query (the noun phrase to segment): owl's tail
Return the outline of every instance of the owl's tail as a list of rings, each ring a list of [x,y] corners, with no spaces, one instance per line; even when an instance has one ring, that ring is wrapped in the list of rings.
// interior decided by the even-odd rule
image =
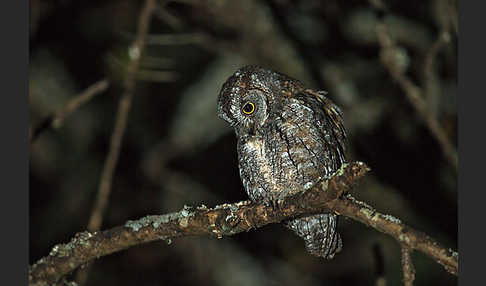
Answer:
[[[332,259],[336,253],[340,252],[343,244],[339,233],[336,231],[338,216],[334,214],[318,214],[292,220],[286,222],[286,226],[295,232],[299,236],[304,239],[306,248],[311,254],[328,259]]]

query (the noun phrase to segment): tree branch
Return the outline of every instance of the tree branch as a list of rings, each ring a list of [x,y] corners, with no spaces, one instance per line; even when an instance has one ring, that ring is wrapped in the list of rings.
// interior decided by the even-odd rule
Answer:
[[[410,249],[417,250],[422,252],[440,264],[451,274],[457,275],[458,265],[458,253],[450,249],[446,249],[433,239],[424,233],[416,230],[404,224],[397,218],[390,215],[380,213],[365,203],[356,200],[350,195],[346,195],[344,199],[333,201],[331,208],[338,214],[354,219],[379,231],[389,235],[396,239],[400,244],[408,246]]]
[[[44,119],[34,128],[30,127],[29,139],[31,145],[39,136],[43,132],[49,128],[59,128],[67,117],[77,110],[79,108],[90,100],[95,96],[105,91],[109,86],[109,81],[106,79],[102,79],[89,87],[80,94],[71,99],[68,103],[58,110]]]
[[[402,245],[401,252],[402,256],[401,261],[402,265],[403,277],[403,281],[405,286],[413,286],[413,282],[415,278],[415,269],[412,261],[411,254],[411,249],[406,245]]]
[[[449,272],[457,274],[458,254],[444,248],[427,236],[403,224],[397,219],[391,216],[380,214],[367,205],[354,199],[348,195],[343,197],[344,193],[350,190],[369,170],[365,163],[355,162],[343,166],[332,178],[316,185],[311,189],[283,199],[279,200],[276,207],[244,201],[232,204],[223,204],[210,209],[203,205],[196,208],[184,207],[181,211],[169,214],[148,216],[105,231],[91,233],[86,231],[77,234],[69,243],[56,245],[49,254],[30,267],[29,274],[29,285],[44,285],[55,282],[78,267],[100,257],[137,245],[157,240],[166,240],[169,244],[171,239],[184,236],[208,235],[220,238],[285,220],[303,215],[334,211],[339,214],[347,216],[392,236],[402,244],[425,253],[433,259],[442,264]]]

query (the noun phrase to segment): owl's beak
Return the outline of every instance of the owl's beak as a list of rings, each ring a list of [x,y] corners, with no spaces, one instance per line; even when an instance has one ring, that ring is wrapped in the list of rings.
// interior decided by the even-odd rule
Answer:
[[[254,136],[259,135],[259,131],[256,125],[252,120],[246,119],[247,120],[243,120],[239,125],[238,123],[235,127],[236,132],[238,136]]]

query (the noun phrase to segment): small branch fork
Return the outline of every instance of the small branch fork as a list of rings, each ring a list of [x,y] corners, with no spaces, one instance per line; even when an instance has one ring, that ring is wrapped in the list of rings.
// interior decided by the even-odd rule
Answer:
[[[363,162],[354,162],[343,166],[334,176],[308,190],[278,201],[278,207],[244,201],[232,204],[223,204],[210,209],[203,205],[197,208],[185,207],[178,212],[161,215],[148,216],[105,231],[77,233],[69,243],[54,246],[49,255],[41,259],[29,268],[29,285],[46,285],[54,283],[77,268],[100,257],[129,248],[136,245],[158,240],[165,240],[170,243],[171,239],[179,237],[207,235],[219,238],[258,228],[271,223],[276,223],[298,216],[332,211],[351,218],[392,236],[403,246],[410,250],[417,250],[424,253],[442,265],[448,272],[457,275],[458,263],[458,255],[455,251],[445,249],[430,237],[403,224],[397,218],[379,213],[366,204],[358,201],[349,195],[344,195],[370,170]]]
[[[430,108],[424,98],[430,97],[421,88],[416,85],[406,76],[397,59],[397,45],[391,37],[383,20],[376,25],[376,31],[381,50],[380,51],[380,60],[393,78],[404,92],[407,99],[425,123],[432,135],[438,142],[445,157],[454,168],[457,174],[458,170],[458,158],[457,151],[444,129],[440,124],[435,114]],[[440,33],[439,37],[430,50],[425,62],[425,72],[427,80],[430,82],[431,72],[435,58],[440,48],[449,41],[448,33],[444,32]],[[377,9],[384,9],[380,4],[376,4],[375,1],[370,1]],[[429,90],[426,87],[425,91]],[[376,1],[379,3],[382,1]]]
[[[78,109],[97,95],[105,91],[109,86],[109,82],[107,79],[103,79],[93,84],[81,93],[70,100],[67,104],[57,111],[43,119],[38,125],[30,129],[29,140],[31,144],[38,138],[40,134],[50,128],[59,128],[63,124],[65,119]]]

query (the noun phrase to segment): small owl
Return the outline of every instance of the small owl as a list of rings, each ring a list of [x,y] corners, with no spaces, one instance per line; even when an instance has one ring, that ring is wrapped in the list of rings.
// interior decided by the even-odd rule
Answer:
[[[245,190],[252,201],[259,202],[274,203],[276,200],[310,188],[316,183],[331,176],[345,161],[345,133],[340,110],[325,96],[326,92],[307,89],[299,81],[277,72],[256,66],[245,66],[236,71],[223,85],[218,98],[218,115],[234,128],[238,140],[237,147],[240,177],[241,177]],[[325,213],[297,218],[285,222],[286,226],[304,239],[306,248],[311,254],[330,259],[342,249],[342,242],[339,234],[336,230],[337,224],[337,214]]]

